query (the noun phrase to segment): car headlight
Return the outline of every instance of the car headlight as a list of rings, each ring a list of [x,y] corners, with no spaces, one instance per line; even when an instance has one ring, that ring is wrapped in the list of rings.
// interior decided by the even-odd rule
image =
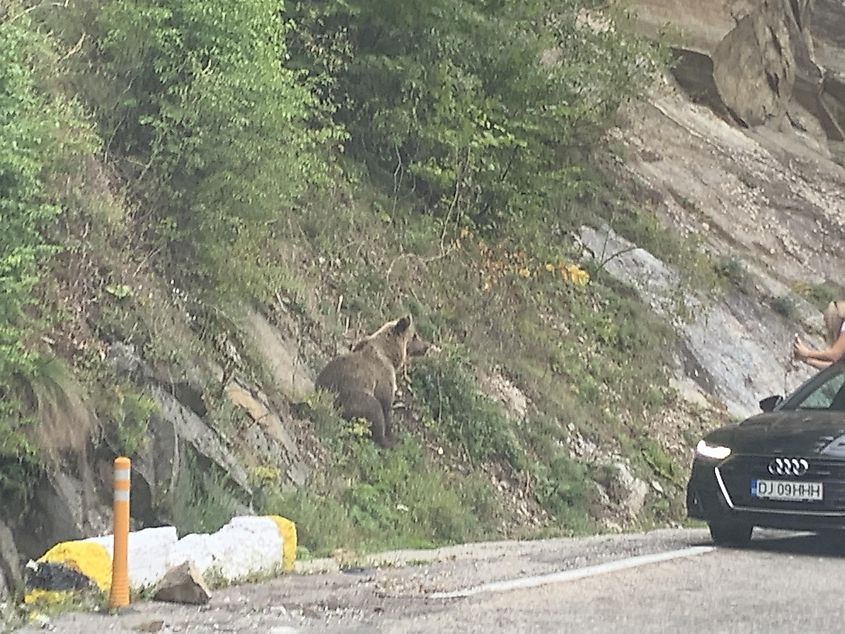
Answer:
[[[728,457],[731,453],[731,449],[724,446],[708,444],[705,440],[701,439],[696,448],[696,455],[704,458],[716,460],[722,460]]]

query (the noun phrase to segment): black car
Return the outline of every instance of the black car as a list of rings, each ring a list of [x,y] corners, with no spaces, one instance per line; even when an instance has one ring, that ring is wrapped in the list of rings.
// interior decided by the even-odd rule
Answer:
[[[705,436],[698,444],[687,490],[687,508],[689,517],[707,521],[714,543],[740,546],[749,541],[754,527],[821,532],[831,529],[845,529],[845,365],[840,361],[821,371],[803,384],[787,398],[772,396],[759,402],[763,412],[736,424],[722,427]]]

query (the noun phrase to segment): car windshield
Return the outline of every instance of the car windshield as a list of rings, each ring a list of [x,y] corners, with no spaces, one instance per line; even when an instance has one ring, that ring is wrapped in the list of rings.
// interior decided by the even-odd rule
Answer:
[[[845,411],[845,364],[837,363],[819,373],[804,384],[782,405],[781,410],[816,410]]]

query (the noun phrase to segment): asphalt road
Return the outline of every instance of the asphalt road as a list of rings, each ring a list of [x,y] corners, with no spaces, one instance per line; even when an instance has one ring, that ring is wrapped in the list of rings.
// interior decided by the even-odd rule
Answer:
[[[114,632],[225,632],[275,634],[342,632],[460,632],[464,634],[499,632],[805,632],[845,631],[845,539],[757,530],[751,548],[741,550],[714,548],[704,530],[667,530],[637,535],[605,536],[582,539],[474,544],[432,551],[386,553],[343,570],[294,574],[265,583],[217,590],[210,604],[201,608],[157,603],[139,603],[122,615],[66,614],[51,621],[44,629],[70,634]],[[45,631],[33,625],[20,631]],[[327,562],[310,564],[315,571]]]

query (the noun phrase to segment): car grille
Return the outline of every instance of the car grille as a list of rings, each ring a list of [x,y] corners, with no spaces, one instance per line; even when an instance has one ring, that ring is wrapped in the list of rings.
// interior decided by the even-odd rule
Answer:
[[[775,456],[757,456],[737,455],[722,463],[719,468],[722,479],[734,505],[752,508],[803,511],[811,510],[822,511],[845,511],[845,462],[818,458],[807,458],[809,470],[801,476],[778,476],[768,473],[768,465]],[[824,501],[808,502],[794,502],[764,499],[751,497],[751,479],[783,480],[815,482],[824,482]]]

